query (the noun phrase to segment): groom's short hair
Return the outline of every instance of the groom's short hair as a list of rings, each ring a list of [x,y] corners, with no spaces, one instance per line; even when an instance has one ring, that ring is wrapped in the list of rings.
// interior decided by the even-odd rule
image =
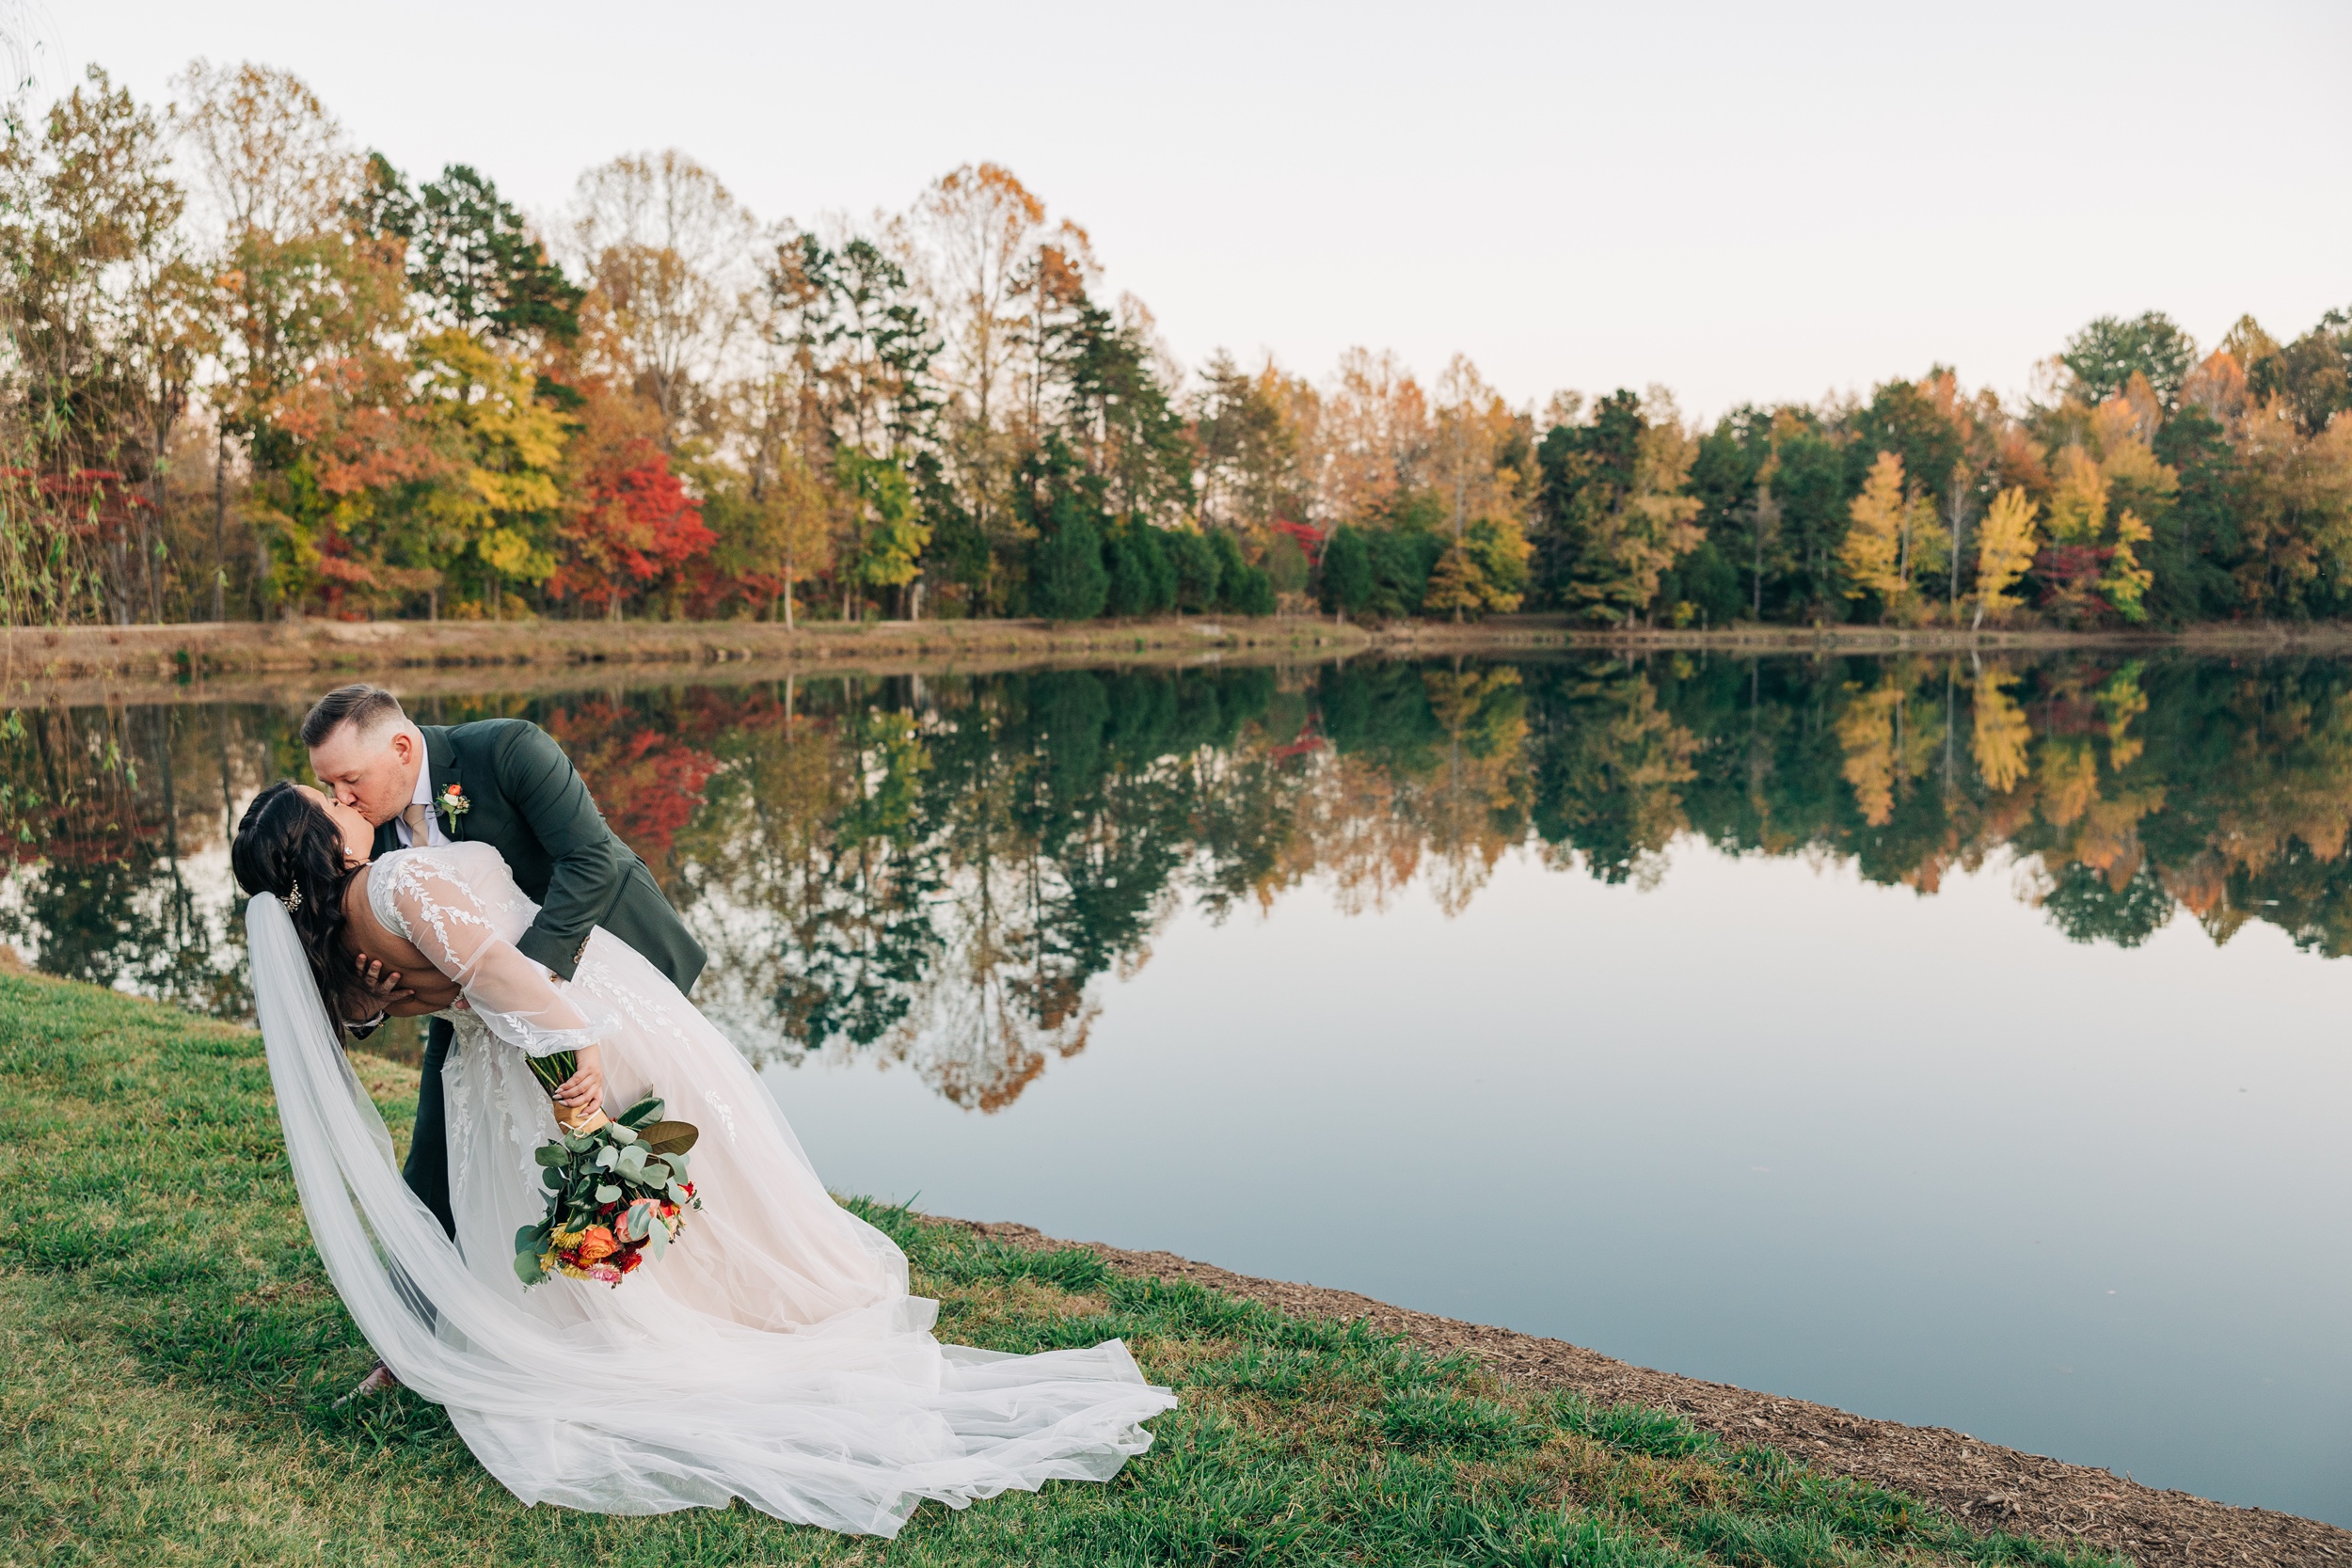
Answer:
[[[393,693],[375,686],[362,683],[345,686],[325,694],[310,710],[301,723],[300,736],[306,748],[316,749],[342,725],[351,723],[357,736],[364,737],[389,721],[405,720],[405,712]]]

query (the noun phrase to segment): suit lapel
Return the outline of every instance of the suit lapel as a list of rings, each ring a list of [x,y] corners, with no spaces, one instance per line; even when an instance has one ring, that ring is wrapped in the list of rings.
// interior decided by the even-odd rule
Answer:
[[[437,802],[444,790],[453,784],[458,784],[465,795],[470,797],[472,791],[466,788],[455,748],[446,726],[419,726],[426,740],[430,791],[433,799],[428,807],[446,835],[454,843],[467,839],[466,828],[468,814],[448,814],[441,812]]]

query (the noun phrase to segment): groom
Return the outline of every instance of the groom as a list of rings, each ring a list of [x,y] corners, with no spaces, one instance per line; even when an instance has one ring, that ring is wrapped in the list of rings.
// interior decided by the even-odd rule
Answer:
[[[416,725],[389,691],[365,684],[342,687],[322,698],[304,719],[300,734],[320,784],[375,826],[374,855],[412,846],[482,841],[500,849],[520,889],[542,907],[516,946],[559,979],[570,980],[593,928],[601,926],[646,958],[683,991],[690,990],[707,960],[643,863],[607,826],[575,768],[551,736],[525,720],[493,719],[452,727]],[[452,1024],[437,1017],[430,1023],[414,1131],[403,1178],[452,1234],[441,1068],[453,1042]],[[389,1017],[423,1010],[400,985],[401,975],[371,972],[372,988]]]

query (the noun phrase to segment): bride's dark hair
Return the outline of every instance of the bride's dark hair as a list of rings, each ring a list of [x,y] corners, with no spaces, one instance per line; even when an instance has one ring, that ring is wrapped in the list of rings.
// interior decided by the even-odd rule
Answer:
[[[347,885],[363,863],[346,862],[341,832],[326,813],[290,782],[278,782],[259,792],[244,815],[231,847],[231,866],[237,881],[247,895],[274,894],[286,905],[323,998],[340,1024],[364,1022],[378,1010],[354,971],[351,951],[342,945],[347,921],[342,901]]]

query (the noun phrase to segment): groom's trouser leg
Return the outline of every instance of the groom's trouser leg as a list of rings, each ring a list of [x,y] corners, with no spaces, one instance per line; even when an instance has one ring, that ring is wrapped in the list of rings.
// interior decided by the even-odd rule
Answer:
[[[407,1185],[437,1217],[448,1234],[454,1236],[453,1216],[450,1200],[445,1109],[441,1070],[453,1042],[453,1028],[446,1019],[430,1020],[411,1144],[402,1174]]]

